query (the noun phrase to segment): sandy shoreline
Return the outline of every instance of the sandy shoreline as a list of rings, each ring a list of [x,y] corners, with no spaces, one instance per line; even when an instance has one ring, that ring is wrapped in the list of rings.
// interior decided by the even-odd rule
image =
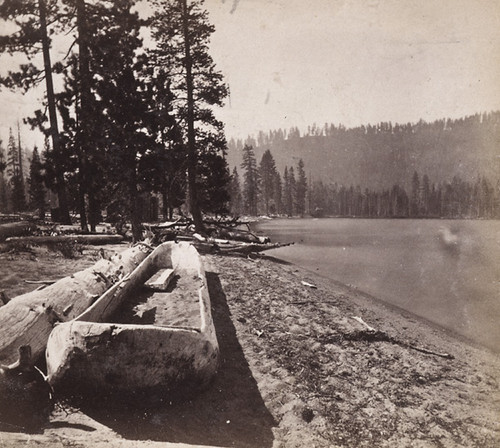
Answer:
[[[322,447],[491,447],[500,445],[500,356],[455,337],[450,333],[411,314],[293,265],[282,264],[270,259],[251,259],[209,255],[205,257],[214,318],[221,351],[221,363],[218,375],[209,390],[191,401],[154,410],[114,408],[110,405],[99,408],[56,408],[48,425],[38,434],[0,431],[0,447],[21,446],[166,446],[170,443],[182,443],[196,446],[287,447],[317,446]],[[36,261],[19,254],[8,262],[9,269],[18,270],[20,283],[27,274],[32,280],[42,256]],[[377,331],[374,336],[356,316]],[[0,257],[0,267],[5,273],[6,260]],[[315,285],[316,289],[302,285],[302,280]]]
[[[480,343],[438,323],[428,319],[413,312],[405,309],[359,289],[355,286],[348,285],[334,279],[325,276],[312,270],[290,263],[275,256],[264,256],[270,261],[280,264],[294,266],[296,270],[304,273],[304,275],[309,275],[328,285],[329,284],[343,291],[354,299],[372,301],[389,310],[395,313],[401,314],[404,318],[417,320],[422,322],[422,324],[433,328],[464,344],[472,346],[480,350],[485,350],[495,356],[500,355],[500,347],[498,352]]]

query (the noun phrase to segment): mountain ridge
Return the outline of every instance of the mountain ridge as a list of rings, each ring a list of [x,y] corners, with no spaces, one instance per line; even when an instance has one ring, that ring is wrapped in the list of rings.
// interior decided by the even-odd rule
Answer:
[[[304,161],[306,171],[310,181],[320,180],[341,185],[358,185],[362,188],[384,189],[396,184],[409,188],[413,173],[427,174],[432,183],[450,182],[455,175],[471,183],[481,175],[497,180],[500,176],[500,111],[470,115],[456,120],[443,119],[428,123],[422,120],[417,123],[398,124],[382,123],[347,129],[341,125],[325,125],[320,128],[314,125],[303,135],[295,128],[258,133],[257,137],[248,137],[245,141],[231,139],[228,144],[227,160],[230,167],[240,169],[242,148],[246,144],[253,146],[258,163],[266,149],[270,149],[279,172],[283,173],[285,166],[296,166],[300,158]]]

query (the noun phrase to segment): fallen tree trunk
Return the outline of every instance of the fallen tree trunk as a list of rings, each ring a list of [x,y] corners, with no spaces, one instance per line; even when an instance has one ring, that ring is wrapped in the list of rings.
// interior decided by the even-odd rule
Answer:
[[[5,365],[17,361],[19,346],[30,345],[34,359],[39,357],[45,349],[49,334],[56,323],[71,320],[85,310],[112,285],[129,273],[146,257],[151,250],[140,245],[113,256],[110,260],[101,259],[94,266],[64,278],[41,290],[36,290],[11,299],[7,304],[0,308],[0,363]]]
[[[7,243],[35,244],[40,245],[65,243],[91,244],[96,245],[118,243],[123,240],[123,236],[115,234],[107,235],[109,234],[87,234],[83,235],[68,235],[46,236],[38,236],[12,237],[7,239]]]
[[[16,222],[21,220],[21,218],[19,214],[4,214],[0,213],[0,222],[7,223],[9,223]]]
[[[21,221],[19,222],[10,223],[4,224],[0,224],[0,242],[5,240],[10,237],[18,236],[27,234],[36,228],[36,225],[30,222],[26,221]]]
[[[218,233],[220,237],[229,239],[237,241],[241,241],[249,243],[265,244],[270,242],[270,238],[256,235],[249,231],[220,229]]]
[[[294,243],[279,244],[281,243],[271,244],[231,244],[218,247],[218,252],[222,254],[233,255],[248,255],[252,253],[257,253],[268,250],[288,246]]]

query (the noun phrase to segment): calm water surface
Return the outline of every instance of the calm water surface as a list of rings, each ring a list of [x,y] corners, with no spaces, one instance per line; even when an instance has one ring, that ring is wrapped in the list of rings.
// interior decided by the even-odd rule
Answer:
[[[256,227],[260,232],[270,236],[273,242],[296,242],[293,246],[272,250],[268,254],[291,262],[330,278],[355,287],[380,299],[399,306],[453,330],[500,353],[500,221],[396,220],[332,219],[280,219],[260,222]]]

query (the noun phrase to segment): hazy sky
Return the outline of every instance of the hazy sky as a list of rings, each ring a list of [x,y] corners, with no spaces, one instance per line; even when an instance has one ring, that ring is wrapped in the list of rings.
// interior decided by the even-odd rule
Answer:
[[[213,55],[219,67],[227,77],[231,90],[231,99],[220,115],[225,121],[228,135],[243,135],[271,128],[296,126],[303,127],[315,123],[333,122],[351,126],[382,121],[402,122],[461,116],[500,108],[500,2],[495,0],[311,0],[307,2],[302,0],[208,0],[212,20],[217,30],[213,38]]]
[[[225,122],[228,137],[241,137],[263,130],[296,126],[302,129],[314,123],[342,123],[348,127],[381,121],[404,122],[449,117],[454,118],[478,112],[500,109],[500,2],[495,0],[206,0],[206,6],[216,30],[212,38],[211,53],[218,67],[225,75],[231,91],[227,104],[217,115]],[[7,141],[9,127],[33,109],[38,95],[0,94],[0,137]],[[0,58],[0,69],[6,66],[5,58]]]

